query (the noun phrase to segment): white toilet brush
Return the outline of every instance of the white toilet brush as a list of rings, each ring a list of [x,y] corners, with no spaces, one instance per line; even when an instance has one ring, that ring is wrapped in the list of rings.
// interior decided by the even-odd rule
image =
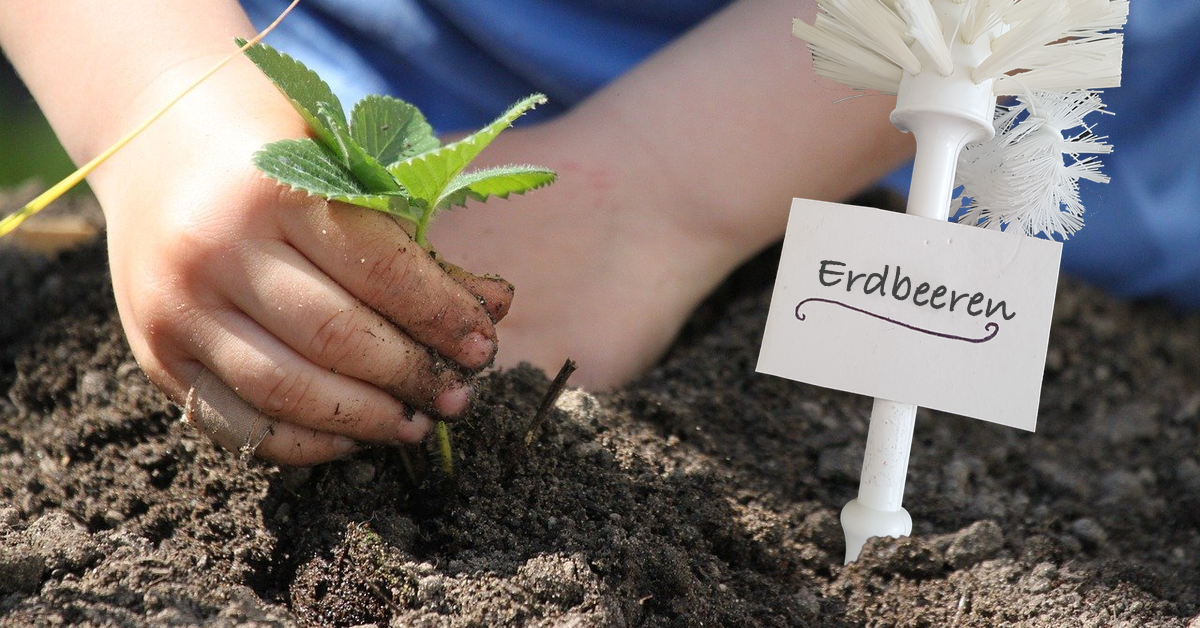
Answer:
[[[1125,0],[817,0],[819,11],[814,25],[795,20],[793,33],[808,42],[818,75],[856,88],[897,95],[897,106],[890,118],[900,130],[913,133],[918,143],[907,213],[943,221],[948,218],[958,156],[966,145],[992,139],[997,96],[1117,87],[1120,83],[1122,35],[1114,31],[1124,24],[1129,8]],[[841,512],[847,543],[846,563],[856,559],[866,539],[873,536],[903,536],[911,533],[911,518],[901,507],[916,406],[877,398],[873,407],[858,497]],[[1043,230],[1048,221],[1027,216],[1012,207],[986,208],[987,194],[979,195],[970,210],[979,222],[1018,225],[1022,231]],[[999,168],[983,172],[981,191],[1002,177],[1011,182],[1032,182],[1026,171]],[[1086,157],[1070,171],[1075,180],[1099,176]],[[1069,216],[1061,221],[1064,228],[1079,227]],[[1095,149],[1086,136],[1072,140]],[[1000,160],[1019,158],[999,150]],[[1057,127],[1043,124],[1043,134]]]

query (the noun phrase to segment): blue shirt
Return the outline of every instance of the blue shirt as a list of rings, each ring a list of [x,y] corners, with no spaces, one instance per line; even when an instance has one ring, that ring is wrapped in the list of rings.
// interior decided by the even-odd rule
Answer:
[[[537,90],[546,93],[553,103],[534,112],[541,118],[569,108],[729,2],[720,0],[305,0],[271,37],[271,43],[304,61],[329,81],[347,105],[368,93],[389,93],[413,102],[426,112],[436,129],[450,130],[481,126],[514,101]],[[1122,88],[1107,90],[1103,97],[1113,115],[1095,120],[1097,134],[1107,135],[1116,152],[1103,158],[1111,184],[1081,183],[1086,226],[1064,244],[1063,269],[1125,297],[1164,298],[1184,307],[1200,306],[1200,100],[1200,3],[1165,0],[1134,0],[1126,33]],[[286,0],[243,0],[252,21],[261,26],[275,18]],[[910,174],[902,170],[886,179],[891,185],[906,190]]]

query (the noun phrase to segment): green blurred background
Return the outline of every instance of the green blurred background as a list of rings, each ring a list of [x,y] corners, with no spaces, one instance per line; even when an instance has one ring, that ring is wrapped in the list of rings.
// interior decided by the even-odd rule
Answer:
[[[31,179],[39,179],[41,188],[48,187],[73,171],[74,167],[55,137],[51,129],[8,61],[0,55],[0,189],[11,188]]]

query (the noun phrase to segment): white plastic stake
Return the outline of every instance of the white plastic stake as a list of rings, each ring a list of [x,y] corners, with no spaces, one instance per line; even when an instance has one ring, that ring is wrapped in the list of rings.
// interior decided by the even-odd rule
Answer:
[[[874,399],[860,482],[858,498],[847,503],[840,514],[846,541],[845,564],[856,560],[864,543],[871,537],[902,537],[911,534],[912,518],[902,506],[902,502],[917,406],[880,399]]]
[[[913,133],[917,146],[907,213],[944,222],[948,217],[958,156],[967,144],[990,139],[994,134],[992,115],[996,102],[992,79],[976,85],[970,73],[990,52],[989,38],[982,38],[971,46],[954,37],[950,47],[955,66],[950,76],[943,76],[924,49],[915,44],[913,52],[923,64],[923,71],[915,75],[905,72],[899,87],[896,107],[891,116],[892,123],[902,131]],[[841,518],[846,544],[845,564],[856,560],[864,543],[871,537],[902,537],[911,534],[912,522],[902,503],[917,406],[875,398],[870,421],[858,496],[843,508]],[[948,0],[935,0],[934,5],[943,24],[956,24],[964,5]]]

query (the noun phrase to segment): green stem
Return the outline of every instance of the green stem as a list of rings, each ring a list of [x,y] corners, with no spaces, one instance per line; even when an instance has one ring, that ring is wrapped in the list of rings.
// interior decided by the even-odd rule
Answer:
[[[407,445],[402,445],[399,449],[401,460],[407,475],[414,487],[419,484],[415,467],[409,452]]]
[[[455,473],[449,430],[447,424],[443,421],[438,421],[435,427],[437,434],[438,443],[442,461],[442,468],[447,475],[453,477]]]
[[[447,476],[453,477],[455,473],[452,448],[448,426],[444,421],[438,421],[435,427],[437,435],[438,445],[442,463],[442,467]],[[431,249],[426,236],[428,226],[434,211],[426,211],[416,225],[414,240],[418,245],[427,250]]]
[[[448,427],[444,421],[438,421],[435,426],[440,456],[442,460],[442,468],[448,476],[454,476],[453,452]],[[434,211],[424,211],[415,223],[416,227],[413,236],[414,241],[425,250],[430,250],[430,245],[427,238],[427,230],[433,216]],[[402,459],[409,472],[410,478],[415,478],[415,474],[412,469],[412,464],[406,452],[402,452]],[[401,202],[395,198],[392,202],[397,204]],[[403,203],[408,204],[407,199]]]
[[[414,241],[424,249],[429,250],[430,246],[427,237],[427,231],[435,212],[431,208],[421,212],[419,219],[416,222],[416,227],[414,235]]]

